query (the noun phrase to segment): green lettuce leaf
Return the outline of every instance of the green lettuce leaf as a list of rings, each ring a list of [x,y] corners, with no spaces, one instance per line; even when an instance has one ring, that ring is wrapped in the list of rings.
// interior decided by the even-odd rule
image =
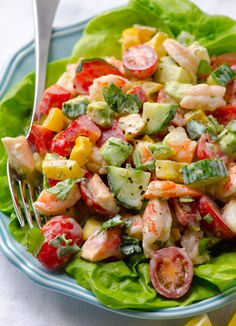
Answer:
[[[236,286],[236,252],[225,250],[205,264],[196,267],[194,280],[190,292],[179,300],[168,300],[158,295],[151,285],[147,260],[141,255],[131,255],[124,261],[93,263],[82,260],[78,255],[66,266],[66,272],[73,277],[80,285],[93,292],[103,304],[116,309],[124,308],[147,309],[171,307],[185,305],[214,296],[228,288]],[[183,30],[190,33],[208,49],[211,55],[227,52],[236,52],[236,22],[228,17],[207,15],[188,0],[131,0],[128,7],[115,10],[101,15],[90,21],[85,30],[83,36],[74,47],[70,62],[76,61],[81,57],[88,58],[110,56],[121,57],[121,48],[119,40],[123,29],[138,24],[153,26],[170,34],[176,36]],[[34,76],[32,72],[11,89],[0,102],[0,137],[9,136],[15,136],[26,133],[32,109],[34,92]],[[9,225],[10,232],[15,239],[35,254],[39,250],[42,239],[37,229],[30,232],[29,227],[20,228],[17,218],[13,216]],[[8,189],[6,177],[6,155],[0,143],[0,209],[10,215],[13,209]],[[48,65],[48,71],[47,86],[53,84],[59,77],[65,69],[68,60],[64,59]]]

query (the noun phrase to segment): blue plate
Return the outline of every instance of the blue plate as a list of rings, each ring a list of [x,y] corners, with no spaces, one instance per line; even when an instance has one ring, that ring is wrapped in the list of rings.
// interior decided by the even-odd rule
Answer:
[[[231,302],[235,299],[236,292],[235,288],[230,289],[219,295],[188,306],[182,307],[163,309],[158,309],[150,311],[120,310],[113,310],[106,307],[100,303],[92,293],[76,284],[75,280],[69,277],[65,274],[51,272],[43,268],[32,255],[28,254],[23,247],[16,242],[11,236],[8,230],[8,226],[9,218],[0,212],[0,248],[8,259],[27,276],[37,283],[44,287],[84,301],[102,308],[124,315],[138,318],[151,319],[171,319],[187,317],[216,309],[221,307]],[[2,74],[0,81],[0,97],[2,97],[15,83],[19,81],[27,74],[34,69],[34,42],[31,41],[14,54],[6,66]],[[60,59],[69,56],[73,46],[81,36],[83,29],[87,22],[87,21],[72,25],[62,28],[58,28],[53,30],[49,61]]]

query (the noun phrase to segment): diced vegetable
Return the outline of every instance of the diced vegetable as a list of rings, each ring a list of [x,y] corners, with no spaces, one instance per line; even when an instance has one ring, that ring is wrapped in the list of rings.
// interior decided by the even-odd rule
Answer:
[[[72,160],[76,161],[79,165],[81,167],[82,167],[87,163],[88,159],[88,158],[91,154],[92,150],[92,144],[88,137],[79,136],[76,140],[75,145],[72,150],[70,156],[70,160]]]
[[[199,62],[197,74],[200,75],[210,74],[212,71],[211,65],[210,65],[208,61],[204,60],[202,60]]]
[[[42,114],[46,114],[47,115],[52,107],[54,107],[61,108],[63,103],[69,100],[71,96],[71,93],[62,87],[58,85],[53,85],[51,86],[44,91],[43,97],[39,105],[39,109]]]
[[[138,141],[135,146],[135,148],[133,152],[133,160],[135,167],[139,169],[150,170],[150,167],[152,167],[151,171],[155,169],[154,161],[155,162],[154,156],[152,154],[151,150],[149,149],[150,141]]]
[[[173,119],[176,113],[176,106],[171,104],[165,104],[157,103],[145,102],[143,108],[143,113],[142,117],[146,124],[145,128],[145,132],[148,134],[154,134],[161,131],[169,125],[169,124]]]
[[[154,49],[157,54],[158,58],[160,58],[166,55],[166,52],[162,44],[169,36],[165,33],[161,32],[159,32],[153,36],[146,44],[154,48]]]
[[[176,38],[179,43],[185,46],[188,46],[193,43],[195,39],[193,35],[185,31],[181,31],[179,35],[176,37],[178,38]]]
[[[122,130],[125,131],[125,138],[129,140],[132,140],[142,132],[145,126],[145,123],[140,114],[129,114],[129,115],[122,117],[119,120],[119,124]]]
[[[236,157],[236,132],[229,131],[224,130],[219,136],[218,138],[218,142],[222,151],[226,154],[233,159],[235,159]]]
[[[72,160],[53,160],[51,161],[43,161],[42,170],[43,168],[43,173],[49,178],[57,180],[73,179],[80,178],[84,175],[79,165],[76,161]]]
[[[162,84],[173,81],[183,83],[192,83],[192,77],[190,73],[185,69],[172,64],[160,63],[157,68],[157,70],[154,76],[154,81],[155,81]]]
[[[200,138],[207,128],[207,126],[195,120],[191,120],[186,126],[186,128],[188,135],[191,140],[196,140]]]
[[[232,81],[236,77],[236,73],[226,64],[224,64],[215,69],[209,77],[207,81],[209,85],[218,85],[225,86]]]
[[[208,120],[207,115],[202,110],[198,109],[199,110],[195,110],[187,112],[184,117],[185,117],[187,123],[192,122],[190,121],[195,120],[203,124],[207,124]]]
[[[83,228],[82,235],[83,233],[83,240],[86,241],[96,230],[100,230],[101,228],[102,222],[97,219],[93,218],[89,218],[86,222]]]
[[[128,91],[127,94],[136,94],[138,98],[142,104],[148,101],[148,98],[143,88],[144,87],[137,85],[139,86],[135,86]]]
[[[88,98],[84,96],[77,96],[77,97],[73,99],[63,103],[62,110],[62,111],[66,117],[67,116],[70,119],[75,119],[79,117],[81,115],[86,114],[87,110],[87,105],[88,107],[89,102]]]
[[[108,167],[108,181],[112,191],[120,203],[127,208],[140,210],[143,204],[144,194],[150,180],[151,174],[148,172],[138,171],[134,170],[115,167]]]
[[[35,150],[41,155],[43,156],[44,155],[49,151],[50,151],[52,140],[54,136],[54,133],[50,130],[40,125],[33,125],[31,129],[29,137],[29,141],[35,146]]]
[[[201,184],[203,185],[213,183],[221,180],[228,176],[227,168],[226,167],[223,161],[214,159],[211,159],[207,160],[203,160],[192,163],[183,167],[181,170],[183,174],[185,184]]]
[[[186,84],[176,81],[170,81],[166,83],[164,89],[167,95],[171,96],[173,98],[178,101],[181,101],[184,96],[185,91],[192,85],[190,84]]]
[[[93,102],[88,105],[87,110],[87,115],[91,117],[92,121],[93,121],[98,125],[101,127],[106,128],[111,126],[112,124],[113,112],[110,108],[108,104],[105,102],[100,102]]]
[[[168,159],[172,156],[173,156],[175,152],[174,151],[173,149],[160,143],[152,143],[154,144],[150,144],[148,148],[149,148],[153,155],[155,159],[160,160],[164,160]]]
[[[150,40],[155,33],[156,33],[157,29],[154,27],[142,25],[136,24],[133,26],[138,30],[139,34],[139,38],[141,43],[144,43]]]
[[[121,41],[122,45],[122,50],[124,51],[133,46],[138,45],[141,43],[139,36],[139,32],[137,28],[133,27],[129,28],[128,28],[122,31]]]
[[[110,137],[102,147],[101,149],[101,153],[103,158],[109,165],[114,166],[121,166],[128,158],[131,154],[133,149],[131,145],[128,143],[118,138]]]
[[[79,95],[80,94],[88,94],[89,92],[89,86],[91,86],[94,80],[95,79],[100,77],[103,76],[111,74],[121,76],[121,73],[119,69],[102,59],[98,59],[94,58],[95,59],[85,59],[81,60],[76,70],[76,75],[74,79],[74,84],[75,88]]]
[[[159,179],[164,180],[168,180],[173,181],[179,183],[183,183],[183,176],[181,170],[181,168],[185,166],[185,163],[181,163],[172,161],[164,160],[157,160],[155,163],[155,169],[156,177]]]
[[[101,138],[98,140],[97,145],[100,147],[111,137],[119,138],[123,140],[125,140],[125,136],[117,121],[118,120],[113,120],[113,123],[111,128],[109,128],[102,132]]]
[[[47,117],[43,123],[42,126],[48,129],[49,130],[56,132],[60,132],[64,127],[66,123],[66,119],[64,115],[63,114],[62,110],[61,110],[57,108],[51,108]]]

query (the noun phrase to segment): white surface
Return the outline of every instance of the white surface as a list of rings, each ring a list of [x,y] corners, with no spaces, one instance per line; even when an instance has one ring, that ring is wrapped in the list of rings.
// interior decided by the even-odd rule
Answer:
[[[0,279],[1,283],[0,298],[0,326],[55,326],[91,326],[95,324],[98,326],[132,326],[130,325],[140,326],[144,325],[155,326],[183,325],[183,321],[169,321],[171,322],[137,320],[113,314],[65,296],[50,291],[42,288],[24,277],[18,270],[7,261],[0,251]],[[12,53],[33,37],[33,28],[31,0],[0,0],[0,70]],[[106,9],[125,4],[126,0],[62,0],[55,21],[55,26],[63,26],[91,16]],[[204,11],[216,14],[226,14],[236,19],[236,0],[194,0]],[[222,326],[226,325],[226,321],[236,307],[235,303],[219,311],[210,314],[215,326]]]

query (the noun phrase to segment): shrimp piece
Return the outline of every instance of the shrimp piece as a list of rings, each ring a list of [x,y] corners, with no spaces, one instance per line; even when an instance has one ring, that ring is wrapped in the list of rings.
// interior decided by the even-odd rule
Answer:
[[[187,251],[187,253],[194,264],[202,264],[210,259],[209,254],[206,252],[202,255],[199,254],[199,243],[200,241],[203,237],[204,236],[203,231],[196,231],[186,230],[182,238],[181,243],[182,247]]]
[[[92,151],[88,159],[87,166],[88,170],[92,173],[97,173],[101,175],[107,173],[107,162],[103,159],[99,149],[97,146],[93,146]]]
[[[154,199],[149,201],[145,210],[143,217],[143,245],[144,253],[146,257],[151,257],[155,251],[159,248],[158,241],[161,244],[165,242],[169,239],[170,235],[171,228],[172,222],[172,218],[170,210],[167,201],[158,199]]]
[[[184,128],[180,127],[176,127],[178,128],[173,128],[168,135],[164,138],[163,143],[163,144],[172,148],[174,152],[174,155],[170,158],[178,162],[182,162],[191,163],[193,159],[197,146],[197,142],[189,139],[186,132]]]
[[[92,101],[104,101],[103,92],[103,88],[108,87],[113,83],[116,87],[120,88],[122,92],[126,92],[128,89],[130,85],[130,83],[128,79],[115,75],[111,74],[109,75],[103,76],[95,79],[89,89],[90,99]]]
[[[180,184],[177,184],[173,182],[169,181],[152,181],[148,186],[146,191],[144,195],[144,197],[148,199],[158,198],[167,198],[186,197],[190,196],[194,197],[198,197],[202,195],[203,194],[199,191],[188,186]]]
[[[63,73],[56,83],[58,85],[69,91],[73,95],[77,94],[74,88],[73,81],[75,77],[76,73],[76,69],[77,65],[76,64],[72,64],[67,66],[67,71]]]
[[[226,88],[222,86],[212,86],[205,84],[202,84],[198,85],[191,86],[184,92],[184,96],[180,103],[180,107],[187,109],[201,109],[211,111],[215,110],[216,108],[225,106],[226,104],[225,100],[223,98],[225,94],[226,90]]]
[[[130,236],[138,239],[142,239],[143,220],[142,216],[138,214],[133,216],[131,215],[127,215],[123,217],[123,220],[127,222],[129,225],[126,230],[126,233]]]
[[[15,138],[12,138],[8,137],[2,138],[2,142],[7,152],[9,161],[11,166],[21,175],[28,175],[32,173],[34,168],[34,160],[32,151],[25,136],[19,136]]]
[[[182,67],[187,70],[191,72],[194,76],[197,72],[198,64],[199,64],[199,60],[195,54],[189,49],[185,47],[176,41],[176,40],[168,38],[170,39],[165,40],[163,44],[163,46],[171,58]]]
[[[142,118],[140,114],[129,114],[129,115],[122,117],[118,121],[120,126],[123,131],[125,131],[125,138],[129,140],[132,140],[142,132],[145,126],[145,122]]]
[[[102,231],[95,230],[93,234],[87,239],[83,245],[81,253],[81,257],[86,260],[93,262],[97,262],[112,257],[119,259],[121,259],[122,256],[120,248],[121,242],[120,228],[116,227]]]
[[[43,214],[47,216],[53,215],[57,215],[64,211],[66,209],[73,206],[80,198],[81,197],[78,185],[76,184],[75,184],[70,191],[67,196],[62,202],[62,200],[58,200],[56,194],[51,193],[46,189],[41,192],[36,202],[33,204],[36,210],[41,214]]]

